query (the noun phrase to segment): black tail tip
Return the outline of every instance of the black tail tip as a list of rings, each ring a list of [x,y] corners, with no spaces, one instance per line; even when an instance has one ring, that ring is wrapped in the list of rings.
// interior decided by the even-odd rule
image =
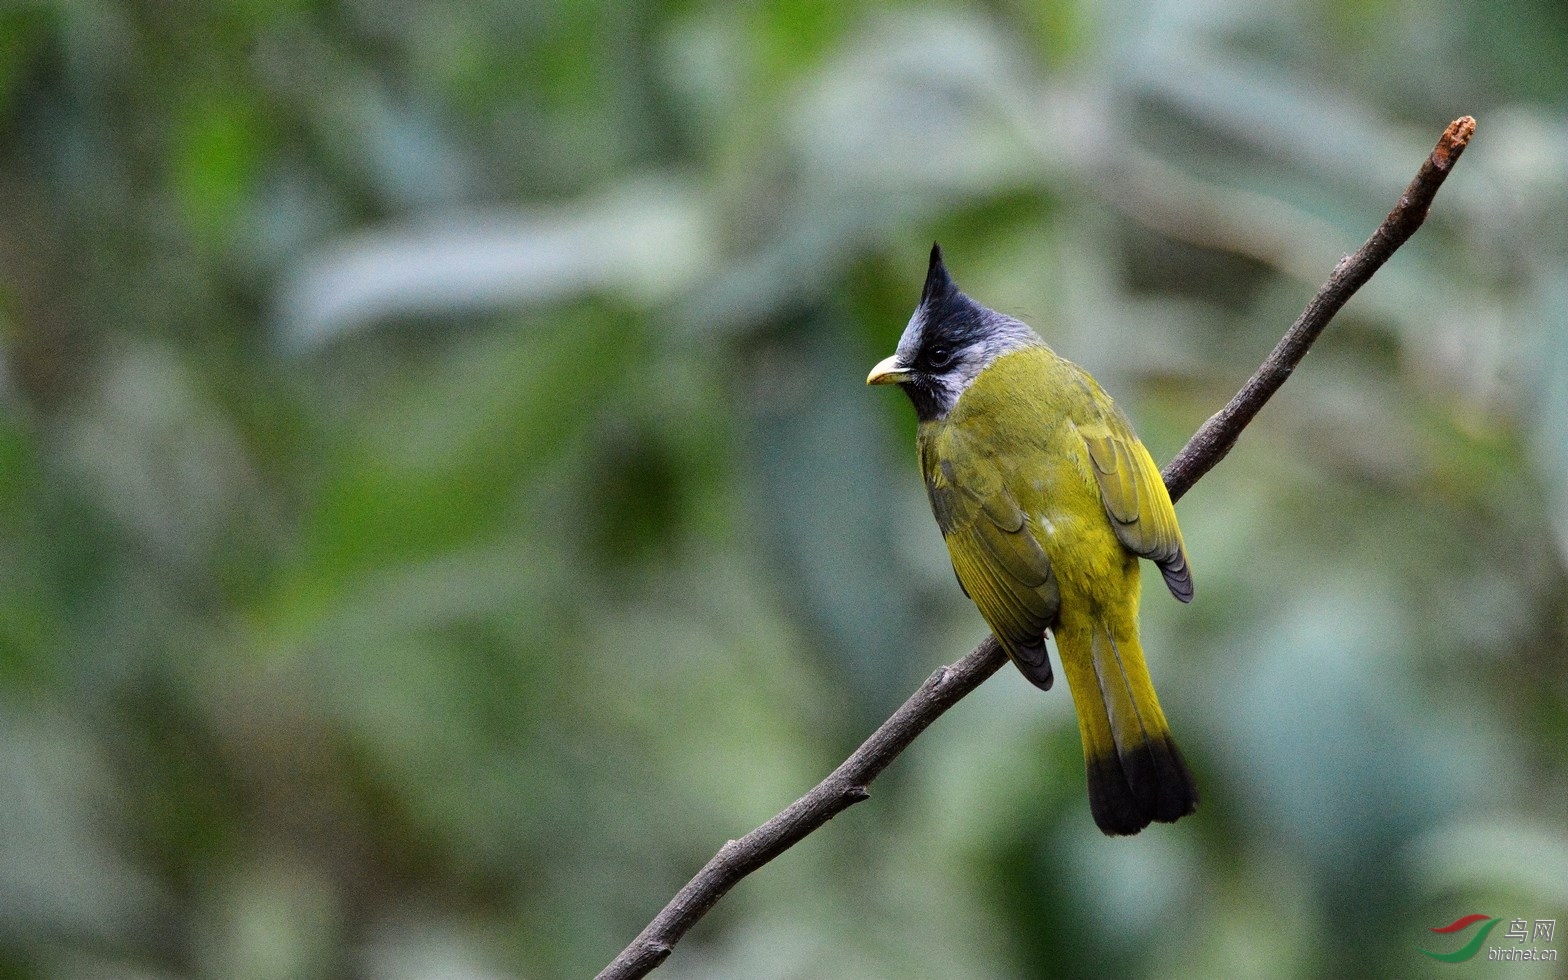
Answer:
[[[1109,836],[1124,836],[1138,833],[1152,822],[1170,823],[1195,812],[1199,799],[1196,783],[1179,750],[1168,735],[1142,744],[1133,751],[1087,759],[1088,788],[1092,815],[1101,831]]]

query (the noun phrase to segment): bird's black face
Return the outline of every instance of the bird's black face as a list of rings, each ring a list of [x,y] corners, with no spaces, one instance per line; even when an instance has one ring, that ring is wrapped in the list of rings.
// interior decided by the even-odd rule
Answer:
[[[867,383],[899,383],[913,404],[920,421],[943,418],[951,410],[970,383],[1002,353],[1041,342],[1027,325],[981,306],[959,290],[948,275],[939,246],[933,245],[928,273],[920,301],[898,345],[895,355],[875,366]]]

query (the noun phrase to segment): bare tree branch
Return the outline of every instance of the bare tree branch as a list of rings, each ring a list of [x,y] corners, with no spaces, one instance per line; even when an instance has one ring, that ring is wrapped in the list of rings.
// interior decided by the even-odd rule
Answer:
[[[728,841],[625,950],[599,975],[600,979],[642,977],[661,963],[681,936],[717,902],[735,883],[812,833],[841,811],[869,796],[869,783],[935,719],[997,671],[1007,660],[993,636],[987,636],[974,651],[952,666],[940,668],[832,774],[782,812],[741,839]]]
[[[1434,197],[1474,133],[1475,120],[1465,115],[1450,124],[1389,215],[1357,252],[1341,260],[1327,280],[1254,375],[1220,412],[1211,417],[1164,469],[1163,475],[1173,501],[1177,500],[1232,449],[1243,430],[1290,375],[1335,314],[1414,233],[1424,221]]]
[[[934,720],[996,672],[1007,660],[993,637],[987,636],[971,653],[953,665],[939,669],[833,773],[782,812],[741,839],[728,841],[615,960],[599,974],[599,980],[643,977],[665,960],[681,937],[736,883],[788,849],[851,805],[869,797],[869,784]],[[1451,123],[1390,214],[1360,250],[1342,260],[1268,358],[1231,401],[1205,423],[1162,472],[1173,501],[1179,498],[1230,451],[1241,433],[1275,391],[1279,389],[1338,310],[1421,225],[1438,190],[1474,133],[1475,120],[1467,115]]]

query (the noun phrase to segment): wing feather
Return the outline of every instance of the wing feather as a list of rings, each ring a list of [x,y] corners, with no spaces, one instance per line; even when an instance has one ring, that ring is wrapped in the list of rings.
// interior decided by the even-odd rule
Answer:
[[[1007,652],[1035,684],[1048,688],[1053,680],[1042,637],[1057,615],[1059,594],[1048,556],[1034,537],[1027,516],[1008,490],[996,463],[982,456],[968,454],[961,475],[949,459],[934,467],[925,467],[928,495],[963,591],[973,600]]]
[[[1119,409],[1112,404],[1097,422],[1078,426],[1086,444],[1103,503],[1117,537],[1129,551],[1156,562],[1172,595],[1184,603],[1193,598],[1192,578],[1174,508],[1157,466]]]

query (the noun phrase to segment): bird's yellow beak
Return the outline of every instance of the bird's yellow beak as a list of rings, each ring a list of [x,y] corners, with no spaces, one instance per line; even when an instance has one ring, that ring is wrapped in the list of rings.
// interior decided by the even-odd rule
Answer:
[[[897,355],[892,355],[874,365],[866,380],[867,385],[877,385],[902,383],[909,378],[910,372],[898,364]]]

